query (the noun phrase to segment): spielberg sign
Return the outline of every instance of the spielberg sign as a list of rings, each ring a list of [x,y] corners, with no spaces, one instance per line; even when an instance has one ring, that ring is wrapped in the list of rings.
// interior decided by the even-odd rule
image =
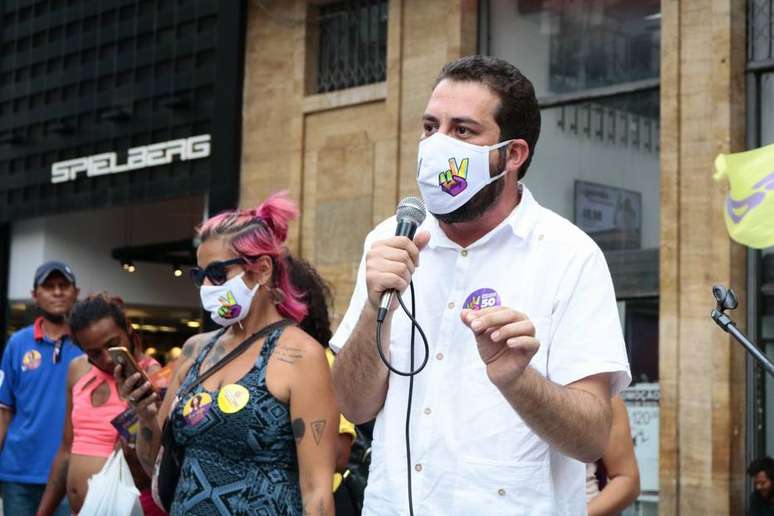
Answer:
[[[205,158],[210,156],[211,148],[211,138],[209,134],[195,136],[131,148],[127,152],[126,164],[117,163],[117,152],[109,152],[57,162],[51,165],[51,182],[55,184],[76,180],[79,176],[94,177],[111,174],[115,174],[172,163],[176,158],[181,161]]]

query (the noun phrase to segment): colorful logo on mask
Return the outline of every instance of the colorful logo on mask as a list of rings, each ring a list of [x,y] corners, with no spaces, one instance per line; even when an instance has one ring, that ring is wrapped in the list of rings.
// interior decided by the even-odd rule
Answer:
[[[454,197],[464,191],[467,187],[467,173],[469,158],[464,158],[458,166],[456,158],[449,158],[449,169],[439,174],[439,184],[444,192]]]
[[[495,290],[488,288],[481,288],[471,293],[466,299],[463,306],[464,309],[478,310],[496,306],[500,306],[501,302],[498,294]]]
[[[231,319],[237,317],[241,312],[241,305],[237,304],[235,299],[231,291],[228,291],[225,298],[220,296],[219,301],[222,306],[218,310],[218,314],[221,318],[226,319]]]
[[[41,363],[41,355],[39,351],[35,350],[30,350],[24,354],[23,358],[22,371],[25,371],[37,369]]]
[[[192,426],[197,424],[204,418],[211,408],[212,400],[211,396],[205,392],[194,394],[183,407],[183,416],[187,424]]]

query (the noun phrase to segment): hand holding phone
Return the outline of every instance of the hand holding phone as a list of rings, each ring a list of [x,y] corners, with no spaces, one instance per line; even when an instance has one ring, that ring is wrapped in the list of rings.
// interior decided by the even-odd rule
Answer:
[[[116,364],[121,366],[121,376],[116,375],[116,379],[119,385],[119,390],[123,398],[127,400],[134,409],[138,412],[138,416],[142,417],[141,412],[151,404],[156,401],[158,397],[148,376],[139,366],[129,351],[124,347],[112,347],[107,350],[113,360]],[[140,376],[131,381],[128,379],[137,373]]]
[[[123,347],[111,347],[107,350],[114,363],[122,366],[122,375],[124,380],[125,380],[135,373],[140,373],[141,377],[141,380],[150,382],[150,378],[148,376],[139,366],[127,348]]]

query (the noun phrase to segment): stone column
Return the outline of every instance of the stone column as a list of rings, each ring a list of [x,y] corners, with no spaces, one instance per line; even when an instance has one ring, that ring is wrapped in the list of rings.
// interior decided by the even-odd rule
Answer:
[[[731,241],[724,226],[723,209],[726,187],[712,181],[714,157],[719,153],[743,150],[745,142],[745,27],[746,3],[742,0],[662,0],[661,144],[662,222],[660,267],[660,374],[661,392],[660,429],[660,514],[666,516],[700,514],[742,514],[744,503],[745,352],[712,322],[708,315],[713,306],[712,284],[718,282],[734,287],[742,303],[745,299],[745,249]],[[742,306],[732,314],[744,328],[746,307]]]

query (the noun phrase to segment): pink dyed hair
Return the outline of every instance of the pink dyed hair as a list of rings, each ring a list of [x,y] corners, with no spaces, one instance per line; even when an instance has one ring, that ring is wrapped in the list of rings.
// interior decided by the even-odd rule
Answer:
[[[241,209],[226,211],[210,218],[197,228],[197,233],[202,242],[212,238],[225,238],[236,254],[248,258],[255,258],[264,255],[272,257],[273,267],[272,288],[280,290],[282,294],[277,308],[282,315],[300,322],[308,313],[307,305],[302,301],[303,293],[291,283],[285,258],[287,252],[284,244],[287,237],[289,221],[298,217],[299,211],[296,205],[285,191],[273,194],[257,207],[252,209]],[[252,264],[245,264],[244,268],[248,270],[252,269]]]

